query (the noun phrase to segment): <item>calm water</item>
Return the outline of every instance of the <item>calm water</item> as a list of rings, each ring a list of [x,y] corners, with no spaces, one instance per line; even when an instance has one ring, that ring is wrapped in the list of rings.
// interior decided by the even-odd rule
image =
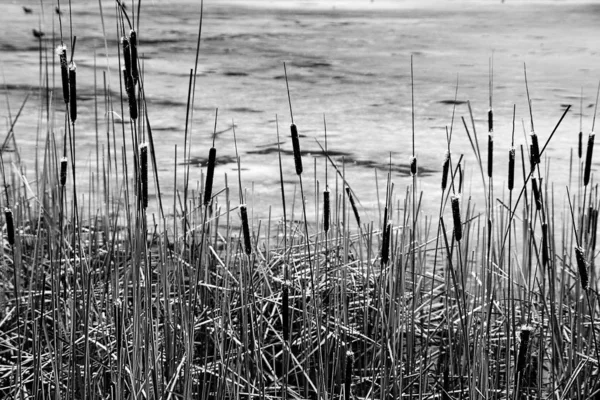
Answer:
[[[482,151],[485,155],[486,112],[489,106],[488,67],[491,56],[494,64],[493,107],[495,112],[497,192],[503,190],[514,103],[517,110],[516,147],[525,142],[521,120],[530,126],[522,64],[527,65],[535,128],[544,142],[568,103],[573,106],[548,148],[551,175],[557,189],[567,184],[570,149],[576,146],[579,129],[580,94],[583,87],[583,130],[587,134],[591,127],[600,56],[596,40],[600,18],[600,5],[584,2],[538,1],[421,1],[417,2],[321,1],[206,1],[200,54],[190,157],[192,181],[198,180],[211,143],[215,109],[219,107],[216,144],[219,161],[214,185],[222,189],[227,173],[230,186],[237,182],[232,123],[235,127],[241,159],[243,186],[247,188],[257,216],[265,217],[271,204],[277,212],[280,201],[275,119],[278,114],[284,151],[292,151],[288,133],[290,120],[282,62],[287,62],[294,116],[300,132],[305,166],[305,182],[310,200],[314,192],[313,162],[317,161],[317,180],[324,185],[324,160],[314,139],[323,142],[325,115],[330,148],[339,164],[344,155],[347,179],[364,206],[365,220],[376,219],[375,168],[382,189],[391,152],[396,192],[404,192],[412,180],[406,173],[411,150],[411,115],[410,56],[414,56],[416,153],[421,170],[419,185],[426,195],[424,209],[429,215],[437,212],[440,165],[446,145],[446,126],[450,127],[455,87],[458,78],[458,100],[452,146],[453,155],[464,154],[467,170],[467,188],[481,205],[480,175],[460,117],[470,120],[465,100],[471,102]],[[179,183],[183,174],[183,142],[189,70],[193,68],[200,10],[198,1],[157,1],[143,3],[139,29],[140,51],[143,55],[149,118],[153,128],[161,188],[168,204],[172,204],[175,144],[179,145],[178,166]],[[17,143],[25,159],[34,159],[40,100],[38,93],[40,75],[38,42],[31,30],[41,28],[50,42],[53,28],[58,32],[58,20],[50,2],[44,2],[43,15],[38,2],[27,2],[34,12],[25,15],[20,2],[0,1],[0,61],[7,87],[0,99],[0,115],[7,122],[7,98],[13,115],[30,89],[34,94],[16,127]],[[107,46],[106,52],[98,1],[77,1],[73,3],[73,34],[77,36],[75,58],[78,68],[79,118],[77,122],[77,158],[83,187],[90,167],[96,168],[96,141],[94,119],[94,63],[97,67],[97,82],[101,88],[103,70],[114,93],[119,90],[114,3],[103,1]],[[292,157],[286,154],[283,161],[288,196],[292,196],[297,181]],[[99,98],[100,145],[107,146],[104,104]],[[56,117],[56,135],[62,135],[62,105]],[[70,35],[66,19],[63,23],[64,36]],[[35,165],[28,163],[31,178]],[[330,168],[330,185],[335,185]],[[231,193],[237,204],[237,190]]]

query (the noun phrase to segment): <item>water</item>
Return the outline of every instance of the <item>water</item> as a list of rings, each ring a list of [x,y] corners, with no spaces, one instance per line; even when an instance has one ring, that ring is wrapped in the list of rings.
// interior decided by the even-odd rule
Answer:
[[[523,70],[526,62],[536,131],[544,143],[568,103],[574,105],[548,146],[549,170],[559,195],[568,181],[570,151],[578,143],[580,94],[583,87],[583,133],[590,132],[598,77],[598,52],[595,38],[600,18],[600,6],[591,2],[542,1],[409,1],[405,2],[359,1],[210,1],[206,2],[198,69],[190,156],[191,181],[198,181],[211,144],[215,110],[219,109],[216,144],[218,160],[215,192],[224,186],[227,173],[229,186],[238,186],[232,129],[235,123],[243,184],[256,217],[265,218],[271,204],[278,213],[280,200],[275,120],[278,116],[283,150],[290,152],[289,128],[290,120],[282,62],[287,62],[294,118],[300,132],[305,166],[304,181],[310,205],[315,191],[313,163],[317,164],[316,178],[323,189],[325,163],[315,139],[324,142],[324,117],[327,123],[328,145],[340,167],[344,156],[346,178],[361,203],[365,222],[377,219],[375,169],[383,192],[390,154],[396,193],[403,193],[413,180],[407,175],[411,146],[411,109],[410,56],[414,56],[415,149],[420,169],[418,185],[425,192],[423,211],[429,215],[437,213],[441,162],[446,145],[446,127],[450,128],[456,84],[458,80],[458,101],[452,139],[453,155],[465,154],[467,189],[482,206],[481,178],[461,118],[471,127],[466,101],[470,101],[484,158],[487,126],[489,61],[494,57],[493,106],[495,118],[495,166],[497,194],[504,188],[510,139],[513,103],[516,107],[516,148],[525,143],[522,124],[530,129]],[[188,81],[194,62],[200,10],[198,1],[143,2],[139,33],[149,117],[153,130],[161,190],[168,208],[172,203],[175,145],[178,144],[177,189],[183,189],[183,147]],[[51,5],[45,3],[43,16],[38,3],[32,2],[33,14],[24,14],[20,3],[1,2],[4,10],[0,18],[0,59],[7,87],[0,101],[0,113],[8,126],[8,100],[13,117],[28,91],[33,93],[15,129],[18,144],[33,180],[36,134],[39,125],[40,81],[38,41],[30,30],[42,28],[50,44],[53,26],[58,33],[58,21]],[[75,58],[78,68],[79,117],[77,123],[77,159],[83,188],[87,187],[88,167],[96,168],[96,140],[94,118],[94,64],[100,93],[104,70],[113,94],[119,89],[114,3],[103,0],[106,45],[97,1],[73,2],[73,34],[77,36]],[[292,197],[297,180],[291,155],[284,154],[283,169],[288,199]],[[107,147],[105,112],[102,97],[99,101],[99,146]],[[61,137],[63,106],[58,102],[54,132]],[[68,20],[63,20],[63,34],[69,36]],[[329,168],[329,185],[334,186],[334,172]],[[237,190],[232,191],[232,202],[237,205]],[[118,129],[116,148],[123,146]]]

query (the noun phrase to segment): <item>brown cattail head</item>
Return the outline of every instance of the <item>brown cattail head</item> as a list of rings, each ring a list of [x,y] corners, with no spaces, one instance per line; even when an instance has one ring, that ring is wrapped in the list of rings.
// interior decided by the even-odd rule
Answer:
[[[140,164],[141,174],[140,172],[141,180],[141,204],[144,209],[148,207],[148,147],[146,143],[140,144]]]
[[[352,375],[352,371],[354,360],[354,353],[349,349],[346,353],[346,362],[345,377],[344,381],[345,385],[345,400],[351,400],[351,389]]]
[[[447,149],[444,155],[444,159],[442,167],[442,178],[441,185],[442,191],[446,191],[445,190],[447,186],[448,177],[450,162],[450,153]]]
[[[456,240],[459,241],[462,239],[462,224],[460,210],[460,195],[453,195],[451,199],[452,212],[453,218],[454,228],[454,232]]]
[[[547,223],[544,222],[542,225],[542,265],[546,267],[548,266],[549,262],[549,246],[548,227]]]
[[[581,282],[582,289],[587,290],[589,286],[589,279],[587,266],[587,262],[585,258],[585,254],[584,249],[580,246],[575,246],[575,252],[577,264]]]
[[[328,232],[330,228],[330,192],[328,189],[323,192],[324,211],[323,214],[324,214],[323,218],[323,228],[325,232]]]
[[[297,129],[296,125],[292,123],[290,129],[291,127],[291,133],[294,157],[295,167],[297,175],[301,175],[303,171],[302,161],[299,142],[299,138]]]
[[[493,109],[490,108],[488,111],[488,132],[493,132]]]
[[[212,189],[214,177],[214,173],[216,162],[216,148],[210,147],[209,154],[205,187],[204,196],[204,200],[203,204],[206,205],[210,203],[212,195]]]
[[[541,210],[542,206],[542,200],[541,195],[540,188],[538,184],[537,178],[532,178],[531,183],[532,181],[532,189],[537,210]]]
[[[349,200],[351,204],[356,221],[359,227],[360,227],[360,218],[352,193],[350,189],[350,187],[346,187],[346,192],[349,198]]]
[[[410,170],[411,176],[415,176],[417,173],[417,161],[416,157],[412,156],[410,158]]]
[[[6,209],[5,207],[5,217],[7,228],[7,238],[10,245],[13,245],[15,242],[15,231],[14,227],[13,214],[11,209],[7,207]]]
[[[527,365],[527,356],[529,348],[530,337],[533,330],[534,329],[528,326],[524,326],[521,330],[520,335],[520,343],[518,352],[517,361],[516,374],[522,373],[525,369]]]
[[[131,55],[130,42],[128,38],[124,36],[121,39],[123,54],[123,61],[127,77],[131,78],[132,74],[131,73]]]
[[[69,77],[67,56],[66,47],[63,43],[57,47],[56,51],[59,57],[60,62],[61,74],[62,85],[63,91],[63,98],[65,103],[69,103]]]
[[[283,284],[282,291],[282,310],[283,338],[286,343],[289,339],[289,283],[286,279]]]
[[[591,174],[591,169],[593,149],[594,145],[595,133],[591,132],[588,138],[586,153],[586,157],[584,171],[584,186],[587,186],[589,182]]]
[[[515,164],[515,149],[516,148],[512,147],[509,150],[509,154],[508,175],[508,188],[509,190],[513,190],[514,186]]]
[[[76,64],[72,61],[69,66],[69,87],[70,91],[69,98],[70,108],[70,112],[71,122],[75,122],[77,118],[77,110],[76,87]]]
[[[126,92],[128,99],[130,117],[132,120],[136,120],[138,115],[137,114],[137,102],[136,98],[135,87],[133,84],[133,80],[130,75],[127,71],[126,66],[123,66],[122,69]]]
[[[137,60],[138,59],[137,44],[137,35],[136,31],[132,29],[130,32],[130,36],[129,43],[130,41],[131,64],[131,75],[133,80],[133,84],[136,85],[138,82],[139,76]]]
[[[64,187],[66,183],[67,175],[67,165],[68,161],[66,157],[62,157],[61,159],[60,166],[60,185]]]
[[[540,153],[539,142],[537,134],[533,131],[532,131],[530,135],[531,137],[531,161],[532,165],[536,165],[540,163]]]
[[[390,245],[391,227],[391,222],[387,221],[384,229],[382,243],[381,257],[381,261],[382,265],[386,265],[389,261],[389,249]]]
[[[493,173],[493,154],[494,142],[493,133],[491,130],[488,136],[488,156],[487,169],[488,177],[492,179]]]
[[[244,240],[244,245],[245,251],[247,255],[251,255],[252,251],[251,241],[250,234],[248,218],[247,212],[247,208],[245,204],[240,205],[240,209],[242,222],[242,228]]]
[[[581,159],[582,157],[582,148],[583,132],[580,131],[578,137],[578,158]]]

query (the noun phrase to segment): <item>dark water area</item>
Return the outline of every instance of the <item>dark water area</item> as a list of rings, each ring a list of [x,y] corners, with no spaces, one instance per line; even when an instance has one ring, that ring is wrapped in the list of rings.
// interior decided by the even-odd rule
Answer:
[[[271,205],[275,213],[280,209],[276,118],[279,122],[286,191],[291,199],[296,181],[289,137],[290,116],[282,62],[286,62],[295,123],[300,131],[307,198],[312,205],[317,180],[321,191],[325,184],[325,159],[316,139],[324,146],[324,119],[327,127],[329,151],[355,192],[367,221],[377,219],[377,184],[381,192],[389,169],[399,195],[412,183],[408,164],[412,152],[411,127],[411,54],[414,62],[415,151],[419,167],[418,188],[424,192],[423,211],[429,215],[437,213],[441,164],[455,106],[451,153],[464,156],[467,194],[483,207],[482,179],[461,118],[472,131],[467,100],[470,104],[484,160],[489,102],[489,62],[493,57],[493,105],[495,120],[495,183],[498,194],[504,189],[513,110],[516,104],[515,146],[525,145],[530,126],[523,70],[526,63],[536,133],[544,143],[568,104],[572,107],[547,148],[547,168],[559,197],[568,181],[571,149],[576,149],[580,120],[580,101],[583,88],[583,132],[591,131],[600,57],[595,34],[600,22],[600,6],[589,2],[545,1],[428,1],[416,2],[322,1],[205,1],[205,6],[197,76],[189,160],[183,154],[187,93],[190,71],[194,66],[201,3],[181,0],[143,3],[138,32],[149,118],[154,136],[162,197],[172,199],[176,166],[178,178],[176,189],[183,190],[182,176],[189,165],[191,182],[199,181],[212,143],[215,109],[219,109],[215,147],[218,161],[214,185],[222,189],[226,178],[232,189],[232,199],[237,199],[237,168],[232,126],[235,130],[243,181],[256,217],[265,218]],[[15,128],[17,144],[25,161],[43,156],[36,148],[37,132],[46,133],[45,117],[40,113],[46,76],[60,97],[60,79],[53,50],[60,40],[58,20],[52,3],[23,2],[1,2],[4,11],[0,17],[0,53],[3,78],[0,100],[0,116],[8,127],[9,106],[13,116],[28,92],[32,94]],[[98,145],[130,148],[129,137],[110,144],[104,96],[104,81],[113,98],[116,121],[121,119],[115,5],[103,0],[103,20],[98,1],[73,1],[73,35],[78,36],[74,58],[78,68],[79,117],[77,123],[77,159],[83,187],[87,187],[89,168],[95,170],[97,144],[94,108],[98,107]],[[64,106],[52,97],[56,112],[51,118],[56,137],[62,137]],[[46,49],[41,51],[32,29],[43,30]],[[69,22],[63,18],[63,36],[69,37]],[[50,60],[48,70],[40,69],[40,58]],[[335,172],[329,168],[329,185],[334,187]],[[30,5],[35,12],[25,15],[21,5]]]

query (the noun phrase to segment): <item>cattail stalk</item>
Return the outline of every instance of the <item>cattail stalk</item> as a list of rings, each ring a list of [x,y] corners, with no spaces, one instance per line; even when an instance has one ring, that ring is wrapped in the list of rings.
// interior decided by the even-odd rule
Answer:
[[[450,152],[446,151],[444,155],[444,159],[442,167],[442,176],[441,185],[442,191],[446,191],[445,190],[447,186],[448,177],[450,162]]]
[[[148,206],[148,147],[146,143],[143,143],[140,147],[140,158],[141,180],[141,205],[145,210]]]
[[[454,227],[454,234],[457,241],[460,241],[462,238],[462,224],[460,210],[460,196],[454,195],[451,200],[452,211]]]
[[[586,152],[586,156],[584,172],[584,186],[587,186],[590,180],[591,173],[591,169],[593,150],[594,145],[595,133],[591,132],[588,138],[588,140]]]
[[[60,166],[60,185],[64,187],[66,183],[67,177],[67,165],[68,161],[66,157],[62,157],[61,159]]]
[[[62,85],[63,91],[63,98],[65,103],[69,103],[69,76],[67,56],[66,47],[63,43],[57,47],[57,54],[59,55],[61,74]]]
[[[13,214],[11,209],[7,207],[6,209],[5,207],[5,217],[7,228],[7,238],[10,245],[14,245],[15,241],[15,232],[14,225]]]
[[[69,87],[70,91],[69,95],[70,109],[70,116],[73,123],[77,120],[77,110],[76,87],[76,64],[72,61],[69,66]]]
[[[247,255],[251,255],[252,251],[248,219],[247,208],[245,204],[240,205],[240,209],[242,222],[242,227],[244,242],[245,251]]]
[[[206,178],[204,192],[204,205],[208,205],[210,203],[212,196],[212,189],[214,177],[214,173],[216,162],[216,148],[211,147],[209,151],[209,155],[208,162]]]
[[[330,227],[330,212],[331,214],[330,205],[330,191],[326,189],[323,193],[324,210],[323,215],[323,228],[326,233],[329,231]]]
[[[137,60],[138,59],[137,44],[137,35],[136,31],[132,29],[130,32],[130,36],[129,43],[130,41],[131,64],[131,75],[133,80],[133,84],[136,85],[138,82],[139,76]]]
[[[587,264],[583,248],[580,246],[576,246],[575,251],[576,259],[581,282],[581,286],[584,291],[588,289],[589,285],[589,280]]]
[[[294,157],[295,167],[297,175],[301,175],[303,171],[302,161],[299,142],[299,137],[296,125],[292,123],[290,129],[291,127],[291,133]]]
[[[350,203],[353,210],[354,215],[357,223],[360,228],[360,218],[352,193],[350,189],[350,187],[346,187],[346,192],[349,198]]]

